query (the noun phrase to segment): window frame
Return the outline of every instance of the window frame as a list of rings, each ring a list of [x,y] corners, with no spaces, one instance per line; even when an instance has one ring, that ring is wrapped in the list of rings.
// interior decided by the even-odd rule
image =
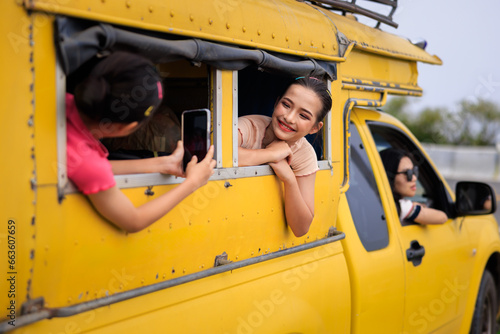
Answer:
[[[242,174],[234,171],[234,175],[245,175],[241,177],[247,177],[267,175],[272,175],[275,173],[269,165],[249,166],[239,167],[238,162],[238,125],[239,111],[238,104],[239,100],[238,98],[239,94],[238,83],[238,71],[233,71],[233,94],[232,98],[233,104],[233,114],[232,121],[233,119],[232,132],[233,136],[232,140],[233,150],[232,148],[233,156],[233,168],[225,168],[225,170],[239,168],[245,169]],[[318,160],[318,164],[319,170],[328,170],[332,169],[332,135],[331,131],[332,117],[332,110],[329,111],[323,121],[324,125],[320,131],[322,131],[322,143],[324,155],[327,159]],[[332,81],[328,78],[326,82],[328,89],[331,95],[331,87]]]
[[[66,76],[58,59],[56,62],[56,92],[57,108],[56,112],[57,126],[57,157],[58,191],[59,201],[62,201],[65,195],[79,192],[72,182],[67,178],[66,133],[66,103],[65,99],[66,91]],[[166,175],[159,173],[141,173],[139,174],[132,174],[114,175],[116,186],[121,189],[143,187],[148,187],[160,185],[168,185],[179,184],[183,182],[184,178],[171,175]],[[222,143],[220,122],[222,111],[221,70],[210,67],[208,73],[214,88],[212,91],[213,107],[211,111],[213,115],[212,125],[214,130],[214,145],[216,150],[215,155],[218,162],[216,168],[220,168],[219,161],[222,162]],[[221,173],[216,174],[209,179],[214,180],[224,179]]]
[[[434,196],[425,196],[426,199],[432,201],[432,205],[430,207],[442,210],[450,217],[452,216],[454,209],[453,201],[451,195],[444,185],[444,181],[440,175],[432,165],[429,157],[425,155],[423,150],[419,146],[416,141],[411,138],[399,128],[393,125],[378,121],[366,121],[368,131],[379,154],[377,143],[374,137],[374,133],[373,128],[378,128],[385,132],[390,137],[391,141],[387,141],[387,138],[378,132],[391,147],[402,148],[411,153],[415,164],[419,166],[419,183],[424,190],[424,194],[430,193]],[[402,226],[414,225],[413,223],[401,222]],[[398,147],[393,145],[394,142],[399,143]]]

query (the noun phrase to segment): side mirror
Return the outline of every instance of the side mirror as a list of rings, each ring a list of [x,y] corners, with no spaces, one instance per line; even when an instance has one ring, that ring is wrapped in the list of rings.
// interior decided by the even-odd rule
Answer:
[[[479,182],[469,182],[461,181],[456,184],[456,200],[455,207],[458,216],[473,215],[485,215],[494,213],[496,210],[496,196],[492,187],[487,184]]]

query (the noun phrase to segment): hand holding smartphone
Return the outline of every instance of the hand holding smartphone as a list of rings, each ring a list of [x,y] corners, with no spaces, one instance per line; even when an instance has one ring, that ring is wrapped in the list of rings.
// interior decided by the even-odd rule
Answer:
[[[182,129],[181,138],[184,146],[183,169],[185,171],[187,165],[193,156],[197,156],[199,162],[204,159],[210,146],[210,110],[205,108],[206,109],[184,110],[181,117],[181,125]]]

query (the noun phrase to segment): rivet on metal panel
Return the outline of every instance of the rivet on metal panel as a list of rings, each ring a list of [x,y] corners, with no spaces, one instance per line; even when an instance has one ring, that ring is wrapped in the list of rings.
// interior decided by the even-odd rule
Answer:
[[[172,17],[172,19],[175,15],[175,14],[172,10],[170,13],[170,17]]]
[[[210,17],[208,21],[209,25],[212,25],[213,23],[213,21]]]
[[[192,15],[190,15],[190,21],[194,21],[194,16]]]
[[[272,38],[275,39],[276,38],[276,34],[274,33],[272,33]]]
[[[242,27],[242,31],[245,33],[247,31],[246,27]]]
[[[129,8],[131,7],[131,1],[127,1],[126,3],[126,7]]]
[[[257,33],[259,36],[262,34],[261,30],[258,30]]]
[[[151,5],[149,8],[149,12],[152,13],[153,13],[154,9]]]
[[[289,37],[287,36],[286,35],[285,39],[288,43],[289,40]]]
[[[230,24],[228,23],[226,23],[226,28],[229,29],[230,29]]]
[[[298,45],[302,45],[302,40],[299,39],[298,43],[300,44]]]
[[[311,46],[314,46],[314,42],[312,40],[310,43]]]
[[[323,41],[322,46],[324,49],[326,46],[326,45]]]

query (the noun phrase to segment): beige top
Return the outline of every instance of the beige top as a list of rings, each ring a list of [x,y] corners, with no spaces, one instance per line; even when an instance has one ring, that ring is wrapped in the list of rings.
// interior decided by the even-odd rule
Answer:
[[[260,115],[249,115],[245,116],[239,117],[238,122],[238,129],[242,137],[242,142],[241,147],[248,149],[261,149],[267,126],[271,123],[271,117]],[[309,142],[304,138],[300,138],[295,144],[290,147],[292,152],[291,168],[296,176],[305,176],[314,173],[319,169],[315,150]]]

